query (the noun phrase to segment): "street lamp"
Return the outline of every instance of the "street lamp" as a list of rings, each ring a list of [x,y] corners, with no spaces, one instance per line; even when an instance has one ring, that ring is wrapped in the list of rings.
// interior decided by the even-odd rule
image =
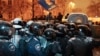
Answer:
[[[69,5],[72,9],[75,8],[75,3],[74,2],[70,2]]]
[[[75,3],[74,2],[70,2],[68,5],[69,12],[73,12],[72,11],[75,7]]]

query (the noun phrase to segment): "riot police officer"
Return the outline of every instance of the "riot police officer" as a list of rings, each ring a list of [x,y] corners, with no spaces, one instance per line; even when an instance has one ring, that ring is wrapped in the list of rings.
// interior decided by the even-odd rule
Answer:
[[[45,25],[41,22],[36,22],[40,24],[41,24],[42,28],[41,32],[38,36],[38,40],[39,39],[41,44],[42,50],[46,47],[47,40],[46,40],[44,35],[43,34],[44,30],[46,29],[46,25]]]
[[[62,51],[62,56],[65,56],[65,49],[67,45],[67,41],[69,40],[69,36],[66,34],[68,29],[67,28],[64,24],[59,24],[58,26],[57,24],[57,28],[56,26],[57,30],[61,33],[57,34],[57,41],[61,42],[60,43],[60,44]]]
[[[57,29],[60,33],[61,34],[57,37],[64,37],[66,34],[68,30],[66,26],[67,25],[62,24],[58,24],[56,27],[56,31]]]
[[[76,37],[71,38],[68,42],[68,44],[66,48],[66,56],[72,56],[70,55],[77,56],[93,56],[92,51],[93,47],[100,46],[100,41],[97,41],[90,37],[91,29],[90,31],[90,27],[89,29],[86,25],[78,25],[77,32],[77,33]],[[92,37],[92,34],[91,35]]]
[[[70,23],[66,26],[68,26],[68,30],[67,33],[69,37],[70,35],[70,38],[75,36],[76,34],[75,35],[76,31],[76,24],[74,23]]]
[[[14,44],[17,49],[16,50],[16,56],[25,56],[25,50],[24,52],[25,48],[26,47],[22,47],[26,45],[25,43],[26,43],[24,39],[26,37],[23,37],[23,32],[20,30],[23,29],[24,25],[23,20],[20,19],[22,18],[16,18],[10,23],[12,23],[14,28],[15,28],[15,33],[13,34],[13,38],[10,39],[10,41]]]
[[[45,47],[44,51],[46,55],[47,56],[61,56],[61,49],[60,45],[58,41],[56,41],[56,31],[55,30],[51,28],[47,28],[46,30],[45,28],[44,34],[47,41],[46,48]]]
[[[44,55],[41,48],[41,44],[38,37],[39,35],[39,34],[43,33],[41,32],[42,28],[41,24],[35,22],[33,23],[29,26],[29,28],[30,36],[29,34],[27,41],[26,39],[27,45],[26,49],[27,47],[27,52],[28,56],[44,56]]]
[[[8,40],[11,39],[14,32],[14,30],[13,26],[9,23],[5,21],[0,21],[0,56],[15,56],[16,52],[16,48],[13,43]]]
[[[23,28],[22,24],[23,25],[22,19],[21,21],[21,18],[14,18],[16,19],[12,20],[12,22],[11,22],[13,26],[15,29],[15,33],[13,34],[13,38],[11,40],[18,49],[18,45],[20,45],[18,43],[21,38],[21,35],[19,33],[21,28],[22,29]]]

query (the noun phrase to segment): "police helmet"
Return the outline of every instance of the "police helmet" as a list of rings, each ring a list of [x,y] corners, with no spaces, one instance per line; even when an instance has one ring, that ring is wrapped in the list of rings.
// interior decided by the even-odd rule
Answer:
[[[24,23],[22,19],[20,18],[16,18],[10,22],[14,25],[17,25],[24,26]]]
[[[51,23],[48,23],[46,26],[46,28],[53,28],[55,26]]]
[[[45,28],[44,34],[47,40],[51,41],[55,39],[56,35],[56,31],[55,30],[51,28],[47,28],[46,30]]]
[[[79,35],[90,36],[92,35],[91,29],[87,26],[85,25],[78,25],[77,27],[78,33]]]
[[[39,33],[43,27],[41,24],[35,22],[33,23],[29,26],[29,31],[34,34],[38,35]]]
[[[26,27],[28,27],[34,22],[31,20],[26,23]]]
[[[73,37],[78,34],[76,34],[77,25],[74,23],[70,23],[68,24],[67,25],[68,31],[67,32],[68,36]]]
[[[68,25],[68,29],[73,31],[76,30],[76,24],[74,23],[69,23]]]
[[[14,33],[14,29],[12,25],[9,23],[5,21],[0,21],[0,39],[10,39],[13,33]]]
[[[58,24],[60,25],[56,25],[58,26],[56,27],[58,31],[64,34],[66,34],[67,30],[68,30],[66,26],[63,24]]]

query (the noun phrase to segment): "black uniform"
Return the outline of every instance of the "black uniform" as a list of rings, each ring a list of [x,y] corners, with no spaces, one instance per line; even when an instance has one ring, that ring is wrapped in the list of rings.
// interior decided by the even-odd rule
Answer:
[[[61,49],[60,44],[57,40],[56,42],[56,34],[55,30],[51,28],[47,28],[44,32],[45,37],[47,41],[46,48],[44,48],[44,54],[45,52],[46,56],[50,56],[61,55],[60,52],[61,54]]]
[[[75,36],[76,34],[76,26],[77,28],[76,24],[72,23],[69,23],[68,25],[68,29],[67,33],[70,38]]]
[[[67,41],[69,40],[69,36],[66,34],[68,29],[67,28],[65,25],[61,24],[60,24],[56,27],[59,32],[57,35],[57,40],[60,44],[62,51],[61,50],[62,56],[65,56],[65,52],[66,54],[65,49],[67,45]]]
[[[72,56],[70,55],[77,56],[93,56],[92,51],[93,48],[100,45],[100,41],[96,41],[92,38],[87,36],[90,36],[88,32],[90,31],[88,27],[84,26],[78,26],[78,32],[76,33],[78,33],[76,37],[71,38],[68,42],[68,44],[66,48],[66,56]]]

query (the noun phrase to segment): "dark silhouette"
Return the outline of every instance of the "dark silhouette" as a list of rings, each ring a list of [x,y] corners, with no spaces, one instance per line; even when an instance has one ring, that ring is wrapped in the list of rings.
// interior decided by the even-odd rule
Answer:
[[[49,22],[52,18],[53,20],[52,14],[50,11],[49,14],[47,16],[46,21],[48,21]]]
[[[69,15],[69,13],[67,13],[67,16],[66,14],[65,19],[67,19]]]
[[[62,21],[62,19],[63,15],[59,12],[57,18],[58,21]]]

